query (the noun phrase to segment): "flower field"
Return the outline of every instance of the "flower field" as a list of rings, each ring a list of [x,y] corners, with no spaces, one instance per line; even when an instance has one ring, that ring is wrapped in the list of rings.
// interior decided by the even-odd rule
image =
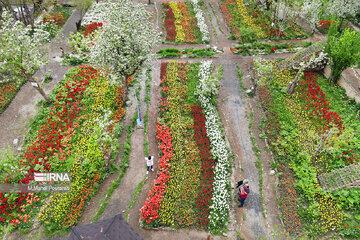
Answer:
[[[258,39],[265,39],[263,38],[273,39],[277,38],[279,35],[279,39],[284,39],[303,38],[307,36],[307,35],[301,27],[294,22],[283,28],[286,30],[281,31],[278,27],[272,26],[271,12],[267,11],[263,11],[259,8],[253,9],[246,7],[243,0],[220,0],[219,3],[225,19],[228,26],[234,39],[237,39],[242,42],[254,42]]]
[[[159,166],[159,172],[157,177],[148,193],[148,197],[141,209],[141,225],[146,228],[156,228],[161,226],[182,227],[192,227],[208,229],[212,232],[221,232],[225,229],[228,221],[230,196],[228,190],[229,154],[224,137],[220,131],[221,126],[213,102],[216,101],[218,79],[210,74],[214,67],[211,61],[192,64],[174,61],[161,63],[161,98],[159,108],[159,114],[157,126],[157,137],[161,154]]]
[[[166,33],[165,39],[169,42],[184,43],[209,43],[210,39],[207,24],[206,26],[204,15],[199,2],[196,0],[190,0],[192,1],[168,2],[163,2],[162,6],[164,11],[164,25]]]
[[[278,197],[283,220],[287,231],[295,235],[304,233],[313,238],[317,238],[329,232],[334,231],[344,237],[359,238],[360,206],[359,188],[343,188],[333,191],[324,191],[318,181],[318,177],[325,173],[354,164],[359,164],[360,151],[359,122],[354,120],[359,113],[360,106],[346,96],[343,89],[333,85],[326,79],[311,72],[306,72],[300,82],[295,94],[289,95],[283,91],[295,75],[288,70],[277,71],[274,67],[273,77],[269,77],[267,82],[259,88],[260,99],[267,118],[265,130],[267,140],[274,155],[275,164],[279,175],[279,184]]]
[[[46,205],[43,201],[49,193],[0,193],[1,205],[0,223],[11,223],[15,226],[22,228],[31,226],[34,218],[42,205],[38,218],[48,230],[63,229],[68,229],[77,223],[87,202],[96,191],[98,185],[104,178],[108,171],[100,146],[112,153],[117,149],[117,143],[114,134],[118,124],[126,112],[122,107],[122,87],[110,84],[106,72],[83,65],[72,69],[56,88],[50,98],[54,101],[51,105],[45,104],[42,109],[30,125],[30,130],[25,139],[24,151],[19,157],[7,165],[20,170],[14,174],[1,176],[1,181],[5,183],[33,183],[33,172],[71,172],[71,192],[65,193],[52,193]]]

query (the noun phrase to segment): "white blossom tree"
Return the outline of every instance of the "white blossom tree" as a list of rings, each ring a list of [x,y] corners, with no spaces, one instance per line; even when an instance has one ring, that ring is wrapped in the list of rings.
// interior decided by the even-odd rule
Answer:
[[[17,81],[19,76],[31,82],[32,84],[39,92],[43,96],[45,100],[49,102],[49,98],[34,78],[33,76],[37,69],[45,65],[47,61],[46,60],[39,50],[42,40],[47,38],[48,33],[39,29],[31,35],[29,34],[30,30],[22,22],[14,20],[12,15],[8,11],[4,11],[2,15],[2,19],[0,23],[0,82]]]
[[[101,32],[95,36],[93,41],[94,45],[90,49],[90,53],[89,57],[92,64],[97,65],[114,73],[121,82],[124,83],[124,99],[126,96],[126,79],[135,74],[140,67],[154,59],[155,55],[152,51],[152,48],[157,45],[160,39],[159,34],[154,24],[150,22],[151,13],[145,10],[145,5],[142,4],[134,5],[131,0],[119,0],[116,2],[109,2],[102,4],[95,4],[98,9],[90,10],[99,14],[94,21],[102,21],[104,24]],[[86,22],[91,22],[91,11],[86,18]]]
[[[328,3],[327,7],[327,11],[331,14],[336,16],[336,17],[341,19],[341,21],[338,27],[338,31],[339,31],[342,25],[344,20],[346,17],[346,15],[350,15],[353,16],[357,14],[360,10],[360,1],[358,0],[329,0]]]
[[[320,17],[322,14],[324,10],[323,4],[323,0],[306,0],[303,5],[301,12],[306,18],[313,32],[315,30],[316,25],[320,19]]]
[[[353,16],[357,14],[360,10],[360,0],[305,0],[303,6],[302,10],[302,14],[307,18],[312,28],[315,29],[315,25],[322,17],[332,15],[341,20],[338,30],[340,29],[346,16],[349,15]]]

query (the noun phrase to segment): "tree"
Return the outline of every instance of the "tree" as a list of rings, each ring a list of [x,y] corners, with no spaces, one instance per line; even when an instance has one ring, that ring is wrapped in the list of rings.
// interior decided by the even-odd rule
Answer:
[[[343,23],[343,22],[347,15],[355,16],[360,10],[360,1],[358,0],[328,0],[327,8],[327,12],[328,12],[341,19],[341,21],[338,27],[338,31],[339,33]]]
[[[99,34],[95,35],[93,42],[94,44],[90,49],[89,60],[93,64],[109,70],[116,75],[117,79],[124,83],[124,100],[127,92],[126,79],[133,75],[145,64],[150,62],[155,56],[152,52],[152,48],[158,44],[159,40],[159,34],[154,24],[149,21],[151,13],[145,10],[145,5],[142,4],[134,5],[131,0],[119,0],[116,2],[108,2],[101,5],[97,3],[101,9],[94,9],[93,11],[101,15],[96,17],[96,22],[100,19],[104,22],[102,30]]]
[[[319,22],[320,17],[323,13],[324,10],[323,5],[323,0],[306,0],[303,5],[302,8],[301,12],[302,14],[307,20],[313,32],[315,31],[316,24]]]
[[[315,25],[321,18],[328,17],[332,15],[338,19],[340,19],[340,25],[338,25],[338,31],[340,31],[342,25],[344,20],[348,15],[355,16],[360,10],[360,0],[305,0],[302,9],[302,13],[306,18],[310,24],[314,31]]]
[[[23,77],[32,83],[32,85],[36,88],[46,101],[50,101],[48,97],[41,87],[33,77],[33,75],[37,69],[45,65],[46,61],[43,55],[40,53],[39,48],[43,39],[47,38],[48,32],[37,30],[30,37],[29,30],[22,22],[14,20],[12,15],[8,11],[4,11],[2,15],[2,20],[0,24],[0,82],[17,81],[18,77],[17,76]]]
[[[80,14],[80,18],[79,21],[76,22],[76,27],[78,31],[80,29],[82,20],[85,14],[89,9],[92,5],[93,4],[93,0],[76,0],[75,2],[75,6],[77,10],[78,10]]]
[[[341,35],[337,33],[333,33],[334,31],[333,29],[337,27],[334,23],[334,26],[330,26],[329,33],[325,49],[331,59],[330,63],[331,73],[330,79],[335,82],[337,82],[343,71],[347,68],[355,64],[360,58],[360,33],[355,32],[354,30],[346,29]]]

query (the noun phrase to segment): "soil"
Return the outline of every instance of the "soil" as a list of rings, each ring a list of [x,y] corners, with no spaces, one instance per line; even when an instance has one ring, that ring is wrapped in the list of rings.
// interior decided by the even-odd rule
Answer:
[[[280,232],[282,228],[276,194],[277,178],[270,174],[271,153],[267,151],[265,142],[259,138],[259,125],[264,114],[258,106],[259,101],[257,97],[251,98],[241,89],[236,73],[236,66],[240,66],[244,73],[243,83],[247,87],[251,87],[251,81],[249,76],[249,70],[253,57],[236,55],[229,50],[236,43],[227,39],[229,32],[222,13],[216,0],[205,1],[211,2],[220,20],[220,26],[218,26],[216,18],[208,4],[208,8],[212,18],[212,26],[209,22],[209,18],[204,8],[207,23],[211,33],[211,44],[160,44],[154,51],[164,48],[202,48],[206,46],[216,46],[225,52],[212,60],[217,67],[223,65],[224,75],[219,92],[218,107],[220,115],[231,150],[235,155],[232,172],[230,179],[233,185],[238,181],[245,178],[249,179],[251,191],[243,208],[237,208],[238,202],[236,198],[237,189],[233,189],[231,207],[229,230],[225,236],[211,236],[211,239],[270,239],[271,235],[278,225]],[[151,155],[155,156],[154,166],[155,172],[151,172],[146,176],[144,149],[144,133],[142,128],[135,128],[131,138],[131,150],[128,168],[120,184],[109,199],[108,204],[100,216],[99,221],[120,213],[124,214],[128,208],[136,187],[141,180],[146,179],[145,183],[128,215],[128,222],[142,238],[155,240],[172,239],[207,239],[209,233],[192,229],[166,229],[149,230],[142,228],[139,223],[139,210],[143,205],[147,197],[148,192],[155,178],[158,165],[159,153],[156,138],[157,108],[160,97],[160,68],[161,60],[152,63],[152,76],[149,111],[148,130],[149,151]],[[10,145],[15,138],[22,139],[26,132],[28,122],[37,113],[36,102],[42,98],[29,84],[25,84],[7,109],[0,116],[0,149]],[[75,10],[63,28],[64,38],[58,39],[49,44],[50,63],[47,67],[53,69],[53,80],[44,88],[48,94],[63,77],[70,67],[63,67],[56,61],[61,53],[58,46],[63,46],[66,52],[71,50],[65,41],[71,31],[75,31],[75,22],[80,16]],[[117,179],[119,172],[109,175],[100,186],[98,191],[86,207],[78,225],[88,224],[92,221],[113,181]],[[259,171],[255,165],[257,158],[253,150],[249,129],[250,115],[252,111],[254,115],[253,135],[261,151],[261,159],[263,167],[263,189],[261,198],[259,182]],[[28,235],[20,237],[16,231],[7,239],[29,239],[33,236],[39,239],[67,239],[67,235],[49,238],[43,237],[42,228],[31,231]],[[130,124],[136,110],[136,103],[131,88],[127,94],[130,100],[124,122],[124,130]],[[154,14],[153,21],[157,23],[161,30],[161,16],[155,17],[156,12],[161,13],[161,0],[152,0],[152,4],[145,7]],[[144,101],[145,93],[145,88],[143,83],[140,97],[141,114],[145,113],[146,105]],[[316,41],[322,40],[322,35],[315,34],[312,38],[301,40],[288,40],[282,42]],[[288,57],[292,53],[265,55],[264,58]],[[204,59],[181,59],[181,61],[197,62]],[[124,143],[126,134],[125,130],[119,141]],[[121,164],[122,154],[121,148],[117,164]],[[44,73],[39,72],[37,76],[42,77]],[[219,27],[223,30],[225,34],[219,31]],[[134,0],[135,3],[145,1]],[[217,38],[213,35],[216,30]]]

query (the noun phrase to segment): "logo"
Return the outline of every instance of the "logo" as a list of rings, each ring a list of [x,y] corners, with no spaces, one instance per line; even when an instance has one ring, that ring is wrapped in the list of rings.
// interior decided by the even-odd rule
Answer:
[[[70,182],[70,174],[68,173],[36,173],[35,171],[34,176],[34,180],[38,182],[48,182],[52,181],[56,182],[60,181],[61,182]]]

